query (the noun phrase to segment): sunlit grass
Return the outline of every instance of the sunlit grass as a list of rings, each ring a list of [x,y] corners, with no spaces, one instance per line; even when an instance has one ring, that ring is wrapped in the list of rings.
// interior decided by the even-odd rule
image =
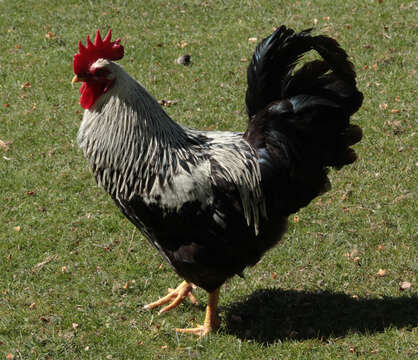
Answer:
[[[417,325],[416,168],[416,10],[413,2],[387,1],[351,1],[344,3],[320,0],[307,2],[289,1],[126,1],[57,2],[49,1],[0,2],[0,140],[10,142],[9,151],[0,150],[0,356],[18,359],[162,359],[190,358],[213,359],[328,359],[372,356],[376,359],[398,359],[416,357]],[[364,106],[353,118],[364,128],[364,140],[355,147],[361,158],[352,166],[331,174],[333,189],[292,218],[289,230],[282,243],[266,255],[260,264],[245,271],[246,279],[233,279],[221,290],[222,329],[201,343],[190,336],[178,336],[172,329],[202,321],[206,294],[198,290],[199,308],[186,304],[162,317],[141,307],[180,281],[159,255],[118,211],[105,193],[96,187],[75,140],[82,113],[78,100],[78,89],[71,87],[72,61],[79,40],[99,29],[112,28],[115,37],[121,36],[127,56],[119,62],[157,98],[178,101],[166,111],[183,125],[214,130],[244,130],[246,125],[244,98],[247,65],[255,45],[249,38],[261,39],[282,23],[299,30],[314,26],[316,32],[336,37],[351,56],[358,73],[358,84],[365,96]],[[193,57],[189,68],[175,64],[175,58],[186,53]],[[399,283],[410,282],[412,287],[401,292]],[[376,275],[385,269],[385,276]]]

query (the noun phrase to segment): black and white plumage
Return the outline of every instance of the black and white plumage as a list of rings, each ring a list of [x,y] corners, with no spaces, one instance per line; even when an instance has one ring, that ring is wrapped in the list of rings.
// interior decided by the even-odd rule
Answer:
[[[354,161],[356,156],[349,146],[361,140],[361,128],[349,124],[349,117],[358,110],[362,102],[362,94],[357,90],[353,67],[336,41],[324,36],[311,36],[309,30],[296,33],[282,26],[258,45],[248,69],[248,87],[245,100],[250,123],[245,133],[234,132],[200,131],[186,128],[173,121],[152,96],[117,64],[107,59],[99,59],[91,65],[92,72],[104,71],[106,78],[112,84],[98,98],[91,108],[86,109],[78,135],[78,142],[98,183],[107,191],[124,214],[158,250],[181,277],[211,293],[215,291],[229,278],[256,264],[264,253],[278,242],[285,230],[288,216],[331,187],[327,177],[328,166],[339,168]],[[295,70],[301,55],[315,49],[324,59],[307,63]],[[89,74],[75,74],[85,81],[89,81]],[[205,322],[210,327],[200,331],[204,334],[216,327]]]

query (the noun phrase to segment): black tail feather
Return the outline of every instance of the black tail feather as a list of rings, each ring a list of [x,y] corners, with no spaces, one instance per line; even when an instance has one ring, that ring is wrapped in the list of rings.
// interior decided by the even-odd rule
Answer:
[[[353,64],[349,61],[346,53],[335,40],[325,36],[310,36],[310,29],[297,33],[282,26],[258,45],[248,70],[248,85],[246,100],[249,124],[245,137],[259,152],[262,176],[269,191],[279,191],[282,199],[289,198],[285,207],[287,212],[292,212],[305,205],[316,196],[330,188],[326,168],[331,166],[338,169],[355,161],[356,153],[349,147],[361,140],[362,134],[361,128],[350,124],[350,116],[356,112],[362,104],[363,96],[356,86],[356,76]],[[315,50],[323,58],[306,63],[295,71],[301,57],[310,50]],[[276,190],[279,181],[283,190]]]
[[[339,78],[352,86],[355,86],[355,81],[356,75],[353,64],[348,60],[348,56],[346,52],[340,47],[337,41],[331,38],[326,36],[320,35],[312,38],[313,42],[313,49],[316,50],[329,65]]]
[[[311,88],[314,81],[323,75],[330,70],[329,64],[327,62],[320,60],[317,60],[306,63],[300,69],[294,72],[293,76],[287,76],[287,81],[283,85],[282,89],[281,98],[291,97],[304,92],[308,92]]]
[[[247,72],[248,87],[246,93],[246,102],[247,112],[250,118],[266,107],[271,102],[287,98],[303,93],[319,95],[323,92],[332,92],[341,97],[350,98],[348,111],[352,114],[358,110],[362,102],[362,97],[356,88],[356,76],[353,65],[348,59],[347,53],[341,48],[336,40],[323,35],[311,36],[312,28],[296,33],[282,25],[269,36],[262,40],[256,48]],[[310,50],[315,50],[324,59],[308,62],[295,72],[294,70],[301,57]]]
[[[310,35],[311,29],[305,30],[297,34],[292,30],[282,26],[269,36],[261,41],[256,48],[250,64],[247,71],[248,86],[246,96],[246,103],[248,115],[251,117],[266,106],[271,102],[280,98],[281,90],[280,84],[288,73],[292,71],[301,56],[312,48],[312,39]]]

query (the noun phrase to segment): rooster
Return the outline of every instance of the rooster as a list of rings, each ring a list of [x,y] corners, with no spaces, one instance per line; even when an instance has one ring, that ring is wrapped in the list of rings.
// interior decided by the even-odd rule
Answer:
[[[313,198],[331,189],[327,174],[330,167],[338,169],[355,161],[357,154],[349,147],[362,139],[362,128],[350,124],[350,118],[361,106],[363,97],[356,87],[354,68],[346,53],[335,40],[325,36],[313,36],[310,29],[298,33],[282,26],[258,44],[247,72],[248,86],[245,99],[249,122],[246,132],[201,131],[185,127],[172,120],[154,98],[115,61],[123,57],[124,49],[119,40],[111,41],[111,29],[103,40],[98,30],[93,44],[88,35],[86,46],[79,42],[79,49],[73,60],[74,82],[82,82],[80,104],[85,109],[77,139],[97,183],[106,190],[124,215],[137,227],[184,281],[162,298],[144,307],[148,309],[163,306],[161,313],[176,307],[187,297],[195,301],[192,291],[197,286],[207,291],[209,296],[204,323],[195,328],[175,329],[182,333],[194,333],[202,338],[219,327],[217,312],[220,286],[229,278],[242,274],[246,267],[255,265],[265,252],[277,244],[285,231],[288,216],[308,204]],[[313,49],[322,59],[299,64],[302,56]]]

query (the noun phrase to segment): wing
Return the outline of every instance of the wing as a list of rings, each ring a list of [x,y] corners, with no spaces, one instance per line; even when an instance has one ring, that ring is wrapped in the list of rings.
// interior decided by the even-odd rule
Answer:
[[[203,212],[208,216],[214,216],[207,221],[215,220],[218,225],[224,227],[231,221],[230,217],[243,217],[248,227],[253,227],[255,234],[259,233],[260,218],[266,216],[264,198],[261,186],[261,174],[256,151],[243,137],[243,133],[216,131],[204,132],[190,129],[186,129],[190,144],[186,150],[171,152],[165,155],[169,160],[171,172],[167,171],[163,172],[162,177],[156,176],[144,187],[145,191],[138,194],[146,206],[153,209],[158,209],[158,217],[165,218],[181,213],[192,204],[196,211]]]
[[[214,205],[216,220],[222,222],[227,215],[223,213],[223,209],[227,202],[234,205],[237,213],[241,212],[246,221],[248,226],[253,226],[256,236],[259,231],[260,221],[261,217],[266,217],[266,209],[261,184],[261,174],[257,154],[253,148],[243,138],[243,134],[230,132],[210,132],[205,135],[209,138],[208,157],[211,169],[210,178],[213,190],[215,195],[215,200],[223,199],[219,206]]]

